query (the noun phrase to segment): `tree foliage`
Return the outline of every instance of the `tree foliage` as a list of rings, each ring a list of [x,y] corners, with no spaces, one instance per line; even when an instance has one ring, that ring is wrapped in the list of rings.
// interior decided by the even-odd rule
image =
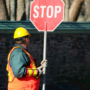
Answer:
[[[84,0],[74,0],[69,11],[69,21],[76,21],[78,17],[81,10],[82,5],[84,2]]]
[[[23,4],[25,4],[25,0],[17,0],[17,20],[16,18],[17,21],[24,20],[25,9],[25,5]]]
[[[0,20],[7,20],[7,16],[6,9],[5,0],[0,0]]]
[[[28,20],[30,16],[30,2],[33,0],[0,0],[0,20],[7,20],[16,21],[14,20],[19,21],[24,20]],[[64,2],[64,21],[90,21],[90,10],[89,12],[90,8],[90,0],[63,0]]]

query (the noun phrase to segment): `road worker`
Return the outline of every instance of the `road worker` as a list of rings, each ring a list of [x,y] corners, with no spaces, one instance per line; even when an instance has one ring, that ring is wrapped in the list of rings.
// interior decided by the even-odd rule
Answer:
[[[38,90],[39,88],[40,77],[43,71],[43,67],[46,67],[47,60],[42,60],[41,62],[41,66],[37,67],[36,64],[36,63],[32,56],[29,54],[28,49],[30,41],[29,42],[29,37],[31,36],[25,28],[21,27],[20,27],[15,30],[13,38],[14,38],[15,42],[15,44],[9,53],[8,56],[7,61],[8,59],[7,64],[7,68],[6,68],[8,72],[8,90]]]

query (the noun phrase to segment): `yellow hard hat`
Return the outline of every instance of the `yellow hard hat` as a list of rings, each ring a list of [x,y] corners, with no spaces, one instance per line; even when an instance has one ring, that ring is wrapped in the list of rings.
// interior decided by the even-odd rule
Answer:
[[[31,36],[28,31],[24,28],[22,27],[20,27],[16,29],[14,33],[14,38],[13,36],[14,39],[26,36]]]

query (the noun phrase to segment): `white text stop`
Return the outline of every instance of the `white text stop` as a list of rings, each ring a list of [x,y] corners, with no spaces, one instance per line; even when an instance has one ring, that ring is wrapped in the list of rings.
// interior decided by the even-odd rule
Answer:
[[[61,12],[61,6],[56,6],[54,7],[50,5],[48,7],[44,6],[34,6],[34,12],[33,16],[34,18],[38,18],[39,17],[44,18],[46,14],[47,19],[48,18],[53,18],[51,17],[57,18],[57,14]],[[39,9],[41,10],[41,14],[40,16]],[[46,11],[46,12],[45,13],[45,11]]]

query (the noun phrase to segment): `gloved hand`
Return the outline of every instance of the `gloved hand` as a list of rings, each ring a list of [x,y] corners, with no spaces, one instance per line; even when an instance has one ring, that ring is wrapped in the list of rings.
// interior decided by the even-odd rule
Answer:
[[[38,75],[39,77],[43,72],[43,68],[44,67],[40,66],[38,67],[37,68],[39,72]]]
[[[47,67],[47,60],[42,60],[41,63],[42,68],[43,67]]]

